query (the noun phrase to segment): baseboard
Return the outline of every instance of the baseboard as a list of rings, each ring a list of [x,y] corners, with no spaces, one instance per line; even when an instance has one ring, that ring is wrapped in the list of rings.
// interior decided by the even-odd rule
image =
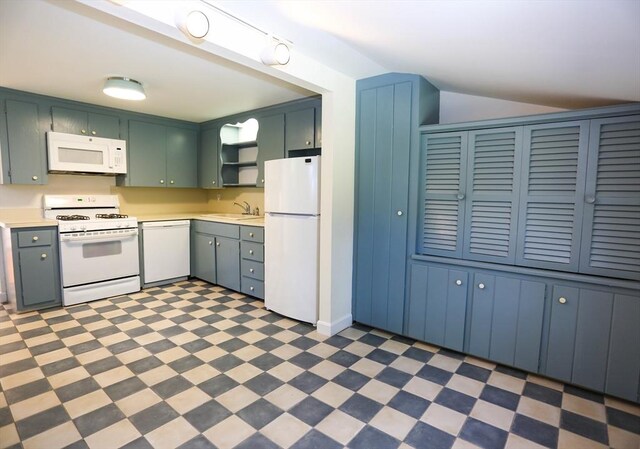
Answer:
[[[348,314],[343,317],[339,319],[332,322],[326,322],[318,320],[317,324],[317,332],[321,334],[330,336],[334,335],[343,330],[351,326],[353,320],[351,314]]]

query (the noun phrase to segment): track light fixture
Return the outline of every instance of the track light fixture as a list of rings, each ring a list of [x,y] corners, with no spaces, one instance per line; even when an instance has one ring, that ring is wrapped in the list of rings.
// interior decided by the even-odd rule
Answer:
[[[204,40],[210,29],[209,19],[205,13],[199,10],[189,10],[181,9],[176,12],[175,19],[176,26],[182,31],[185,36],[194,42],[199,43]]]
[[[268,42],[262,50],[260,54],[261,61],[266,65],[286,65],[290,60],[290,50],[287,44],[283,42],[270,37],[268,37]]]

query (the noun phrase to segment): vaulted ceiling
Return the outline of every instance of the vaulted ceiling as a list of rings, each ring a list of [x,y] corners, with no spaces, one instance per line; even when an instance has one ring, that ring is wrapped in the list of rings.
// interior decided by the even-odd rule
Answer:
[[[456,0],[340,1],[242,0],[210,2],[253,24],[293,41],[296,50],[357,79],[390,71],[421,74],[442,90],[566,108],[574,108],[640,101],[640,2],[636,0],[572,0],[556,1],[522,0],[465,1]],[[0,86],[188,120],[201,121],[311,95],[309,91],[240,66],[184,44],[137,27],[76,2],[53,0],[0,0]],[[148,100],[134,105],[105,97],[100,90],[105,77],[122,73],[142,81],[150,94]]]

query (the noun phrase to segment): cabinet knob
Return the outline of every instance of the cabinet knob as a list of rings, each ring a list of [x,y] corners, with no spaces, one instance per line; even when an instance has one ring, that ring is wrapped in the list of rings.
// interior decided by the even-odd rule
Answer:
[[[32,180],[35,181],[39,180],[38,179],[38,176],[34,175],[33,177],[32,175]]]
[[[564,304],[568,301],[567,300],[565,297],[560,297],[558,300],[558,301],[560,304]]]
[[[249,235],[250,237],[254,237],[254,233],[252,232],[250,232]]]
[[[465,198],[465,194],[461,192],[459,192],[456,197],[457,197],[458,200],[464,200]]]
[[[97,133],[95,130],[90,132],[92,133],[91,134],[95,136]]]
[[[254,287],[252,285],[250,288],[250,291],[254,291]]]
[[[254,269],[252,268],[249,269],[250,273],[254,273]]]
[[[211,245],[214,243],[212,241],[208,241],[208,244]]]
[[[170,180],[170,184],[174,184],[174,180]]]
[[[397,214],[398,216],[402,216],[403,215],[403,211],[399,210],[398,209]]]
[[[164,184],[164,179],[161,179],[160,182],[160,184]]]
[[[215,179],[213,182],[212,180],[212,184],[215,185],[216,183]]]
[[[596,201],[596,197],[592,195],[588,195],[585,197],[585,201],[589,204],[594,204]]]
[[[478,286],[479,289],[483,289],[485,288],[485,284],[481,283],[479,283]]]
[[[307,146],[310,146],[311,144],[311,142],[309,141],[307,141],[305,142]]]
[[[249,250],[249,254],[253,255],[254,253],[254,251],[253,250]]]
[[[216,246],[220,246],[220,242],[216,242]]]
[[[462,285],[462,281],[460,280],[456,280],[455,283],[457,286],[461,286]]]
[[[263,183],[265,182],[264,179],[263,180],[262,178],[261,183],[265,184]]]
[[[82,134],[86,134],[86,130],[84,129],[82,129],[81,132]]]
[[[47,258],[47,254],[46,253],[42,253],[41,255],[41,259],[45,259]]]
[[[37,236],[33,236],[32,239],[33,242],[37,242],[39,239],[39,237]]]

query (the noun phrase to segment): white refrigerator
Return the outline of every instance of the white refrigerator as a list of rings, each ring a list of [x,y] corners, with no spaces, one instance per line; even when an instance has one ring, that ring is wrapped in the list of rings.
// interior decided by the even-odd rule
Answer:
[[[316,324],[318,317],[318,276],[320,208],[320,156],[274,160],[265,162],[265,307],[282,315],[301,321]]]

